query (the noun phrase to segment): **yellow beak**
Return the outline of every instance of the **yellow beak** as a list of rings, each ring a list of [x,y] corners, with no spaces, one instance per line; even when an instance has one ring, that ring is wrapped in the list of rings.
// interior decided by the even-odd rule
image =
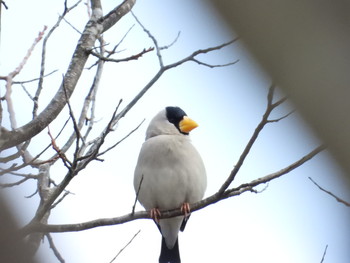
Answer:
[[[184,116],[182,120],[181,120],[179,124],[179,129],[180,127],[181,132],[188,133],[192,130],[196,128],[197,126],[198,128],[198,124],[194,121],[188,117],[186,116]]]

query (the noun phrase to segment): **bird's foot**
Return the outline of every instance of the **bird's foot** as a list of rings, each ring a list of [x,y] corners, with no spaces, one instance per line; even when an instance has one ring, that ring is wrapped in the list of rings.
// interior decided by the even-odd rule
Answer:
[[[161,214],[158,208],[154,208],[150,210],[150,215],[153,220],[158,224],[159,224],[159,218],[161,215]]]
[[[185,215],[186,219],[190,213],[190,204],[188,203],[183,203],[181,207],[181,209],[182,213]]]

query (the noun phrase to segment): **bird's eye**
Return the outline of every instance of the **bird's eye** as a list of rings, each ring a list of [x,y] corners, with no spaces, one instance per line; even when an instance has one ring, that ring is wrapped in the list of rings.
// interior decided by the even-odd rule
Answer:
[[[166,110],[166,116],[169,122],[175,124],[173,125],[178,126],[179,122],[184,118],[182,117],[186,116],[186,114],[181,108],[177,107],[167,107]]]

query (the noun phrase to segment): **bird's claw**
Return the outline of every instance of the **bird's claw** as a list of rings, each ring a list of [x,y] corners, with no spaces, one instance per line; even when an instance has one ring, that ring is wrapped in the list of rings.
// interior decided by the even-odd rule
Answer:
[[[186,216],[184,217],[188,217],[188,216],[190,213],[190,204],[188,203],[183,203],[181,207],[181,209],[182,213]]]
[[[161,214],[158,208],[154,208],[150,210],[150,215],[153,220],[158,224],[159,224],[159,218],[161,215]]]

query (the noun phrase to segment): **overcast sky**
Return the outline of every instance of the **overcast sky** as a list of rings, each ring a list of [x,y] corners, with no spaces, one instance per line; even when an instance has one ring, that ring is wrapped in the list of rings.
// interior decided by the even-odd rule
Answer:
[[[207,169],[208,185],[206,197],[216,192],[227,177],[261,118],[265,108],[267,91],[272,81],[251,57],[240,40],[228,48],[200,57],[203,61],[214,64],[223,64],[240,59],[234,66],[210,69],[191,62],[165,73],[162,77],[120,124],[108,139],[109,143],[116,142],[145,119],[145,123],[127,140],[115,149],[104,156],[105,162],[95,162],[75,178],[67,188],[75,194],[69,196],[52,212],[49,222],[57,224],[85,222],[92,219],[121,216],[131,211],[135,196],[133,185],[133,172],[148,123],[153,116],[165,106],[176,105],[184,109],[190,117],[200,124],[191,134],[192,140],[202,156]],[[340,176],[341,172],[327,152],[323,152],[306,164],[281,178],[272,181],[261,194],[246,193],[213,205],[193,214],[184,233],[180,234],[179,240],[182,262],[265,262],[271,263],[320,262],[326,245],[328,246],[325,262],[346,263],[350,257],[350,209],[319,190],[310,182],[309,177],[344,199],[350,200],[350,196]],[[180,37],[172,47],[163,51],[165,64],[177,61],[197,50],[220,44],[236,37],[225,25],[215,11],[204,1],[172,0],[162,1],[151,0],[137,2],[133,10],[137,17],[157,39],[161,46],[171,44],[180,31]],[[140,230],[140,234],[115,262],[158,262],[161,240],[160,235],[152,220],[138,220],[122,225],[105,227],[74,233],[53,234],[55,244],[67,262],[110,262],[122,247]],[[284,120],[270,125],[261,134],[233,184],[237,186],[281,169],[305,155],[320,144],[297,112]],[[46,25],[51,29],[63,7],[63,1],[25,1],[6,2],[10,9],[2,11],[2,24],[0,58],[0,75],[6,75],[18,65],[40,30]],[[123,106],[141,90],[158,70],[156,53],[150,52],[137,61],[120,64],[106,64],[100,89],[96,111],[96,135],[105,126],[119,100],[124,99]],[[50,96],[56,92],[80,35],[63,21],[61,28],[54,33],[48,44],[46,73],[58,69],[57,73],[45,79],[43,95],[40,105],[41,110]],[[104,35],[106,43],[117,43],[132,26],[131,31],[119,48],[120,58],[140,52],[144,48],[152,47],[152,43],[130,14]],[[38,195],[28,200],[23,197],[34,193],[36,186],[35,181],[15,188],[6,190],[21,224],[26,224],[32,217],[38,204]],[[19,85],[15,85],[13,93],[19,126],[26,123],[31,115],[31,103]],[[40,44],[16,80],[28,80],[38,76],[40,61]],[[89,88],[95,71],[86,69],[72,98],[73,108],[79,113],[81,94]],[[81,32],[87,20],[86,5],[82,4],[68,16],[67,20]],[[50,142],[45,130],[39,138],[32,141],[30,149],[33,153],[39,152]],[[57,262],[45,240],[37,254],[43,262]],[[56,183],[61,181],[66,170],[60,164],[50,172]],[[68,116],[65,110],[50,127],[52,131],[58,130]],[[272,116],[279,117],[295,108],[291,103],[287,103]],[[114,6],[116,1],[102,1],[105,14]],[[34,94],[36,83],[25,86]],[[4,95],[4,82],[0,82],[0,93]],[[64,143],[64,135],[57,141]],[[144,209],[138,204],[137,210]]]

